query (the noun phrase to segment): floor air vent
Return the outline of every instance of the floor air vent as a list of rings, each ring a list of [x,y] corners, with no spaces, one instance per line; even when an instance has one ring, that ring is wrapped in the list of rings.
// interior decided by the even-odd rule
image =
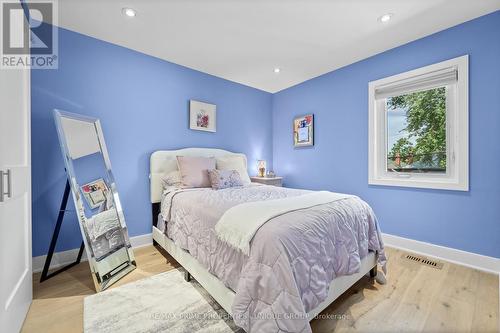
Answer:
[[[443,263],[437,261],[411,254],[403,254],[402,258],[405,259],[418,263],[428,266],[438,269],[442,269],[443,265]]]

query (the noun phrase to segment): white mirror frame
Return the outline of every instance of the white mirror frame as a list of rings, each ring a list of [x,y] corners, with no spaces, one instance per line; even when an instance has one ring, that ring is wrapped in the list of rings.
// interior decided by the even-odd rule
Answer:
[[[89,264],[96,291],[102,291],[136,268],[136,264],[126,227],[125,220],[114,177],[111,169],[111,165],[100,122],[97,118],[88,117],[55,109],[54,116],[60,144],[61,151],[64,159],[68,180],[70,184],[72,195]],[[83,200],[80,191],[80,185],[77,181],[72,158],[62,123],[63,118],[84,122],[94,126],[96,136],[99,148],[96,152],[100,152],[104,160],[109,190],[112,194],[113,201],[122,230],[125,246],[101,260],[97,260],[89,243],[89,239],[85,227],[86,218]],[[77,157],[86,156],[85,151],[94,150],[94,144],[91,148],[73,149],[73,153]],[[115,256],[127,254],[128,258],[126,262],[116,260],[113,256],[116,252]],[[125,249],[126,253],[120,253],[121,249]],[[105,276],[99,273],[106,272]]]

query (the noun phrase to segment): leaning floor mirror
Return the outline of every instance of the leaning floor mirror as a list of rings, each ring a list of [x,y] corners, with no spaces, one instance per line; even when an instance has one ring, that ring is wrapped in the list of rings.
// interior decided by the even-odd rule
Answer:
[[[58,110],[54,110],[54,116],[67,174],[92,276],[97,291],[103,290],[136,268],[136,264],[130,242],[116,184],[113,176],[109,157],[99,119],[79,115]]]

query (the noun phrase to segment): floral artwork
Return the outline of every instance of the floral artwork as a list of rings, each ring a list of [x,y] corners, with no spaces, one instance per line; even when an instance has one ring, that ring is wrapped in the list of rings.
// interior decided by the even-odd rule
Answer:
[[[202,109],[197,115],[197,127],[201,127],[208,128],[209,122],[209,117]]]
[[[203,131],[214,132],[216,131],[216,105],[211,104],[192,100],[190,102],[190,129]]]
[[[298,147],[311,146],[314,144],[313,137],[314,123],[314,119],[313,114],[309,114],[302,116],[296,117],[293,122],[294,147]]]

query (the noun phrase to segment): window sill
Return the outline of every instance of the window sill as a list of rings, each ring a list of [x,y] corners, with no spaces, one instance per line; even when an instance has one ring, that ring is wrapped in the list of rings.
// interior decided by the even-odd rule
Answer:
[[[468,182],[460,182],[453,180],[449,180],[441,179],[437,180],[423,179],[417,179],[409,177],[410,178],[402,178],[398,179],[392,178],[375,178],[369,180],[369,185],[394,186],[399,187],[421,188],[430,189],[451,190],[460,191],[469,191],[469,187]]]

